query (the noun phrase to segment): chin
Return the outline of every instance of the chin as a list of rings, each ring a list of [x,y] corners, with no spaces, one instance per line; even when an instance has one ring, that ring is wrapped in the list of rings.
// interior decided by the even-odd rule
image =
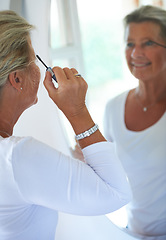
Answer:
[[[132,75],[137,79],[141,80],[145,80],[150,78],[150,75],[148,74],[146,74],[140,71],[141,72],[137,71],[131,71]]]

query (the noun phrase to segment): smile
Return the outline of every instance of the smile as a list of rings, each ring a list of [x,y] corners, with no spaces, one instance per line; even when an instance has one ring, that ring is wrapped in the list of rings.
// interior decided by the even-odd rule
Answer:
[[[131,65],[135,67],[145,67],[151,64],[150,62],[146,63],[136,63],[132,62]]]

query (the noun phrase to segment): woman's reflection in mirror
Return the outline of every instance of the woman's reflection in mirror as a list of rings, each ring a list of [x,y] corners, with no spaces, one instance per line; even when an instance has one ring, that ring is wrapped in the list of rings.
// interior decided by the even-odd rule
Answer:
[[[136,88],[126,91],[120,95],[110,100],[107,104],[105,112],[104,123],[105,135],[107,139],[116,143],[117,153],[125,169],[132,189],[133,197],[132,201],[127,206],[128,226],[128,231],[143,237],[155,237],[152,239],[166,239],[166,111],[166,32],[166,11],[157,7],[147,5],[139,8],[130,13],[124,18],[125,32],[125,40],[126,44],[125,51],[126,61],[131,74],[138,79],[138,85]]]

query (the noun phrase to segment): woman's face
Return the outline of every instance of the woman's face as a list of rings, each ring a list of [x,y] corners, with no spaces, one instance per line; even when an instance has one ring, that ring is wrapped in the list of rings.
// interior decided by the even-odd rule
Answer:
[[[166,76],[166,48],[161,47],[154,43],[155,42],[166,45],[163,38],[161,36],[161,30],[159,25],[155,23],[146,21],[148,22],[136,23],[131,23],[127,26],[125,34],[126,46],[125,53],[127,62],[129,69],[134,76],[138,79],[144,81],[161,79],[161,78]]]

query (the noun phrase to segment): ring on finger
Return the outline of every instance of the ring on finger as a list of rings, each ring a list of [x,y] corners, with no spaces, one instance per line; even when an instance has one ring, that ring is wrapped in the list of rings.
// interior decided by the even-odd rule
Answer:
[[[77,73],[78,74],[74,74],[75,77],[81,77],[81,74]]]

